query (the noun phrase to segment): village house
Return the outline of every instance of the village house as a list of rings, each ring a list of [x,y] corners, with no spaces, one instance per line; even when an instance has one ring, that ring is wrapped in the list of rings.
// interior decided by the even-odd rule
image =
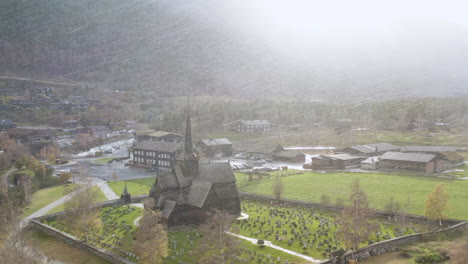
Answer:
[[[382,155],[384,153],[388,151],[399,151],[401,147],[392,145],[393,144],[385,143],[374,143],[376,144],[359,145],[348,147],[339,152],[343,152],[354,155],[360,155],[369,157],[374,156]]]
[[[18,128],[14,128],[6,131],[9,137],[14,139],[18,142],[20,143],[27,144],[35,143],[41,141],[48,141],[53,140],[57,138],[57,132],[56,130],[48,129],[34,129]]]
[[[233,173],[229,162],[215,163],[200,163],[198,158],[194,152],[192,142],[189,111],[187,111],[187,116],[184,149],[177,154],[177,161],[172,170],[166,173],[158,173],[157,179],[150,191],[149,195],[156,200],[156,207],[169,226],[192,224],[198,225],[204,222],[207,218],[209,212],[215,209],[225,211],[232,215],[240,215],[240,200],[238,191],[236,185],[236,179]]]
[[[282,146],[278,144],[256,143],[248,142],[243,143],[237,143],[233,144],[233,149],[235,153],[243,154],[246,158],[255,159],[265,159],[269,160],[273,159],[274,154],[285,150]]]
[[[429,174],[436,172],[436,161],[437,163],[436,155],[432,154],[409,153],[397,152],[387,152],[380,157],[379,168],[383,169],[398,170],[402,170],[421,171]]]
[[[346,153],[341,154],[327,155],[320,155],[316,157],[312,157],[312,169],[323,169],[330,170],[345,169],[359,167],[362,161],[367,158],[364,156],[351,155]]]
[[[79,122],[78,120],[69,120],[65,122],[65,128],[76,128],[78,126]]]
[[[463,166],[464,164],[464,157],[455,152],[440,152],[436,154],[437,158],[436,169],[438,172],[454,168],[459,166]]]
[[[403,152],[412,153],[431,154],[436,154],[442,152],[456,152],[457,148],[456,147],[444,146],[403,146],[400,151]]]
[[[293,163],[304,163],[306,158],[305,154],[298,152],[294,151],[282,150],[284,151],[280,151],[273,154],[273,160],[278,161],[288,162]]]
[[[145,131],[137,131],[136,134],[136,140],[139,141],[157,141],[170,142],[179,143],[183,141],[183,136],[179,134],[170,132],[162,131],[147,130]]]
[[[361,162],[361,169],[370,170],[374,170],[378,169],[379,158],[377,157],[370,157],[362,161]]]
[[[257,134],[270,133],[271,131],[271,125],[269,121],[265,120],[239,120],[223,125],[223,127],[228,128],[239,133],[246,134]]]
[[[226,138],[211,138],[209,139],[204,139],[200,140],[197,144],[197,148],[201,150],[204,154],[207,157],[213,158],[212,157],[228,156],[232,155],[233,148],[232,147],[232,143]]]
[[[170,170],[174,168],[176,161],[176,154],[182,147],[180,143],[167,142],[157,141],[143,141],[136,143],[133,147],[133,163],[135,166],[139,166],[147,168],[154,168],[160,170]]]
[[[5,119],[4,120],[0,120],[0,131],[8,130],[9,129],[16,128],[16,124],[11,120]]]

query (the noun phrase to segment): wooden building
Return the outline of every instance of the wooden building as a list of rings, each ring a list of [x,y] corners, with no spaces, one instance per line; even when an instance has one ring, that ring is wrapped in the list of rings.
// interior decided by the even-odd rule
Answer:
[[[136,133],[136,137],[137,141],[157,141],[170,142],[179,143],[183,141],[183,136],[179,134],[170,132],[162,131],[155,131],[152,130],[148,131],[140,131]]]
[[[11,120],[7,119],[2,119],[4,120],[0,120],[0,131],[4,130],[13,129],[11,128],[16,128],[16,124]]]
[[[197,144],[197,146],[204,154],[207,157],[230,156],[232,155],[233,148],[232,147],[232,142],[231,142],[226,138],[212,138],[208,139],[204,139],[200,140]]]
[[[454,168],[459,166],[463,166],[464,164],[464,157],[460,155],[455,152],[441,152],[437,154],[438,158],[436,164],[436,171],[439,171],[438,172]]]
[[[189,111],[188,110],[184,146],[182,151],[177,154],[177,160],[176,164],[172,170],[166,173],[159,173],[156,181],[152,187],[149,195],[157,201],[156,209],[160,211],[162,216],[167,222],[169,226],[193,224],[197,225],[203,223],[208,216],[209,212],[215,209],[225,211],[232,215],[240,215],[240,200],[238,191],[236,185],[236,179],[230,166],[229,162],[217,163],[200,163],[198,158],[194,152],[192,143]]]
[[[410,153],[430,154],[437,154],[443,152],[456,152],[457,148],[456,147],[444,146],[403,146],[405,147],[401,147],[401,152]]]
[[[160,170],[170,170],[174,168],[176,161],[176,156],[177,152],[181,150],[182,145],[179,143],[168,142],[154,141],[142,141],[133,146],[133,165],[140,166],[148,168],[154,168]]]
[[[299,152],[284,150],[285,151],[280,151],[273,154],[273,160],[278,161],[288,162],[295,163],[304,163],[306,158],[305,154]]]
[[[387,143],[375,143],[377,144],[358,145],[349,147],[342,150],[339,152],[343,152],[348,153],[354,155],[361,155],[366,156],[368,157],[381,155],[388,151],[400,151],[401,147],[397,146]]]
[[[270,133],[271,131],[271,125],[269,121],[267,120],[239,120],[223,125],[223,127],[224,127],[242,134],[257,134]]]
[[[282,146],[278,144],[272,144],[253,142],[237,142],[233,145],[233,149],[235,153],[240,153],[244,154],[247,158],[254,159],[272,159],[276,152],[277,153],[285,150]]]
[[[321,155],[316,157],[312,157],[312,168],[315,169],[345,169],[350,168],[359,167],[361,162],[367,158],[363,156],[357,156],[348,154],[344,154],[326,155]]]
[[[398,152],[387,152],[380,157],[379,168],[385,169],[406,170],[417,171],[421,171],[429,174],[436,172],[436,161],[437,163],[436,155],[432,154],[406,153]]]

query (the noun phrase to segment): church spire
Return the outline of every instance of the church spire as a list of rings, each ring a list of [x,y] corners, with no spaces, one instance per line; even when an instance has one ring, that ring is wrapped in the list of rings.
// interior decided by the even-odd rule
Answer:
[[[191,131],[191,126],[190,107],[190,97],[188,94],[187,99],[187,113],[186,122],[185,141],[184,149],[185,153],[185,157],[189,157],[189,156],[193,155],[193,147]]]
[[[187,110],[186,129],[185,134],[184,151],[183,155],[184,159],[184,163],[183,168],[185,176],[189,177],[194,178],[198,176],[198,159],[194,152],[193,148],[191,128],[190,104],[190,98],[189,100],[190,95],[188,95],[187,100]]]

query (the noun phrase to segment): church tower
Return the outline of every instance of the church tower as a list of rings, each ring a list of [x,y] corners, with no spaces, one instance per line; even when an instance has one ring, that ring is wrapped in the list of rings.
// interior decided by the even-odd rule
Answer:
[[[182,155],[183,163],[182,163],[184,174],[187,177],[193,178],[198,177],[198,169],[199,161],[195,153],[194,154],[191,132],[191,128],[190,105],[189,96],[187,99],[187,110],[186,129],[185,134],[184,147]]]

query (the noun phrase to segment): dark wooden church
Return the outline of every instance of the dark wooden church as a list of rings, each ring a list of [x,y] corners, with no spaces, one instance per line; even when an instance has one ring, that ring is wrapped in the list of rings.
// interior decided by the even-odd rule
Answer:
[[[229,162],[219,163],[201,163],[194,151],[192,142],[190,113],[187,111],[186,129],[184,147],[182,151],[178,154],[176,164],[170,172],[158,174],[157,178],[150,191],[149,195],[155,199],[157,209],[161,211],[163,217],[166,219],[169,226],[188,224],[201,224],[206,218],[208,212],[215,209],[226,211],[232,215],[240,215],[240,200],[238,191],[236,185],[236,180]]]

